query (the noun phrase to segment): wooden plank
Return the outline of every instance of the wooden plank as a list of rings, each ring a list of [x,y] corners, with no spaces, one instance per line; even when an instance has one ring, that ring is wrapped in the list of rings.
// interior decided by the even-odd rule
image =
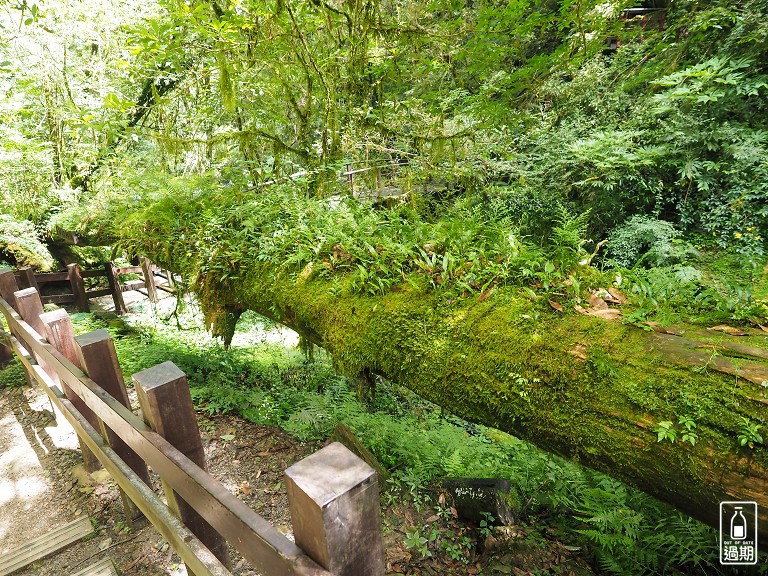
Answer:
[[[76,299],[75,295],[71,294],[60,294],[56,295],[44,295],[40,297],[43,303],[63,304],[74,303]]]
[[[47,273],[39,273],[34,275],[38,284],[42,284],[46,283],[66,281],[69,280],[69,274],[68,270],[63,272]]]
[[[88,517],[84,516],[73,521],[63,525],[31,541],[0,556],[0,576],[5,576],[34,562],[66,548],[92,533],[93,528]]]
[[[142,268],[139,264],[135,266],[129,266],[125,267],[115,268],[115,270],[118,275],[127,274],[138,274],[142,272]]]
[[[144,419],[151,427],[202,469],[206,469],[205,455],[186,376],[174,363],[169,361],[134,374],[133,380]],[[230,564],[225,540],[211,525],[200,516],[190,504],[176,494],[172,488],[164,483],[164,489],[169,506],[180,517],[184,523],[214,554],[225,566]]]
[[[357,169],[353,170],[349,170],[341,174],[345,175],[343,176],[348,176],[361,173],[364,173],[372,170],[373,168],[369,167],[367,168]]]
[[[62,394],[55,384],[41,367],[30,363],[29,359],[22,357],[22,362],[33,372],[34,376],[56,407],[67,419],[81,438],[87,443],[89,448],[99,459],[115,481],[130,497],[185,562],[196,570],[196,574],[203,576],[231,576],[231,574],[171,512],[154,492],[136,476],[133,472],[105,443],[99,434]],[[12,343],[17,352],[22,348],[14,337]]]
[[[136,452],[183,498],[188,502],[258,570],[271,576],[332,576],[304,553],[300,548],[227,490],[223,485],[197,466],[126,408],[102,389],[48,344],[33,338],[29,325],[0,298],[0,312],[4,314],[10,326],[24,336],[23,345],[28,347],[56,369],[61,379],[76,391],[89,407]]]
[[[108,288],[104,289],[102,289],[87,291],[86,294],[88,298],[94,298],[109,295],[113,292]]]
[[[135,291],[139,291],[146,286],[144,282],[145,281],[137,279],[138,280],[132,280],[125,283],[124,285],[120,286],[120,291],[122,292]]]
[[[105,559],[74,574],[71,576],[118,576],[111,558],[105,558]]]
[[[82,277],[85,278],[102,277],[106,276],[106,272],[103,270],[82,270],[81,273]]]

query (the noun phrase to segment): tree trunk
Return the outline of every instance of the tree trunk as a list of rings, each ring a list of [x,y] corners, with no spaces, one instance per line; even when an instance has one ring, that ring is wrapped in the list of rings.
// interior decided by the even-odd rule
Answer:
[[[713,526],[717,525],[720,500],[756,500],[761,510],[768,510],[768,448],[762,443],[740,446],[748,422],[764,425],[768,420],[768,353],[765,334],[753,329],[748,337],[737,337],[692,326],[679,327],[673,333],[648,332],[634,326],[585,315],[561,313],[532,303],[512,289],[499,290],[480,303],[476,297],[450,300],[438,293],[417,293],[408,288],[380,297],[342,294],[321,280],[300,281],[271,278],[266,271],[251,271],[234,286],[197,282],[208,320],[226,319],[221,335],[234,328],[230,318],[249,308],[287,325],[329,351],[341,369],[352,376],[375,372],[394,380],[461,417],[501,429],[545,449],[618,478]],[[657,429],[663,421],[671,421],[677,433],[676,441],[658,440]],[[678,419],[685,415],[695,422],[696,443],[682,440],[685,429]],[[761,536],[768,539],[768,516],[760,519]]]

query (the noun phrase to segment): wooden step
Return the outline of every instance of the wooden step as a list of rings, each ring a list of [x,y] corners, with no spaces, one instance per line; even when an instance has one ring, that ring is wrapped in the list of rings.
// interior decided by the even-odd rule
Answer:
[[[85,516],[63,525],[39,537],[0,556],[0,576],[6,576],[34,562],[59,551],[73,544],[93,532],[89,517]]]
[[[74,574],[71,576],[118,576],[112,561],[109,557]]]

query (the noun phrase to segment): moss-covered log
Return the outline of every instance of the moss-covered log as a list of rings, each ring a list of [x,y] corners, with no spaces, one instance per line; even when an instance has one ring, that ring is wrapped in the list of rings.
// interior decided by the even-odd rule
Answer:
[[[352,375],[379,373],[395,380],[462,417],[502,429],[546,449],[618,478],[714,526],[721,500],[753,500],[768,510],[768,449],[762,444],[740,445],[749,423],[758,424],[768,422],[768,353],[765,348],[768,336],[757,330],[743,338],[690,326],[677,328],[674,334],[654,332],[587,315],[564,314],[532,302],[513,290],[500,290],[480,302],[476,297],[450,300],[433,292],[420,293],[407,289],[379,297],[355,295],[318,280],[276,279],[255,269],[227,287],[205,283],[204,295],[210,321],[226,312],[226,318],[250,308],[293,328],[330,351],[341,369]],[[677,429],[677,441],[658,441],[657,428],[667,420]],[[695,422],[695,444],[683,440],[684,426],[678,422],[683,415]],[[761,534],[768,537],[768,517],[761,518]]]

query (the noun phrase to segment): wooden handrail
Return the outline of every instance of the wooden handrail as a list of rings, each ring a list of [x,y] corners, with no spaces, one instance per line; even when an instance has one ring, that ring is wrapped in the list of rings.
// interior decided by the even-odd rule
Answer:
[[[98,417],[137,453],[182,497],[256,568],[272,576],[333,576],[311,559],[300,548],[228,491],[224,486],[196,465],[119,402],[107,393],[49,344],[0,297],[0,308],[14,334],[21,339],[20,345],[40,359],[59,376],[62,382],[70,387]],[[35,369],[32,373],[37,377],[39,370]]]
[[[19,358],[27,371],[33,375],[55,405],[77,432],[78,436],[96,456],[120,487],[132,500],[179,555],[188,567],[198,576],[231,576],[231,574],[218,560],[171,512],[158,496],[118,457],[86,419],[63,394],[41,366],[32,363],[31,359],[15,337],[12,337],[12,344]]]

